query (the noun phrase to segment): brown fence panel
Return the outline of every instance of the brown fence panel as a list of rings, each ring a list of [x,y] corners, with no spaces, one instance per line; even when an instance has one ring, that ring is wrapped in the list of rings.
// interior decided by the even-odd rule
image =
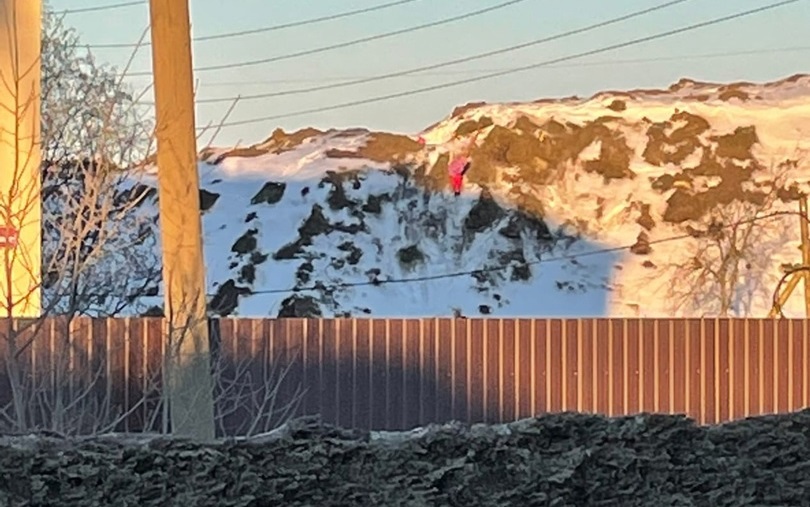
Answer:
[[[501,422],[550,412],[575,411],[617,415],[651,412],[687,414],[701,423],[715,423],[760,414],[792,411],[810,406],[810,340],[806,320],[726,319],[424,319],[218,319],[211,325],[216,370],[220,378],[216,407],[222,416],[221,430],[230,434],[269,429],[286,415],[321,414],[325,421],[351,428],[405,429],[438,421]],[[63,389],[74,398],[89,388],[88,410],[106,411],[119,431],[159,430],[165,427],[162,402],[163,320],[154,318],[81,320],[47,319],[36,332],[12,333],[20,350],[14,362],[43,389]],[[8,350],[8,321],[0,321],[0,409],[12,403]],[[72,368],[71,376],[59,379],[57,366]],[[296,414],[284,412],[298,400]]]

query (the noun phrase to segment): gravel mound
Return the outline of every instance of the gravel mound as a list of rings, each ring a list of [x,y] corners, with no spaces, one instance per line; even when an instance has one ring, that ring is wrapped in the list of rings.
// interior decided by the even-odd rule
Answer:
[[[0,505],[17,506],[293,506],[516,506],[539,505],[568,506],[795,506],[810,505],[810,410],[797,413],[748,419],[716,427],[702,427],[686,417],[654,415],[614,418],[577,414],[550,415],[498,426],[448,424],[415,430],[409,433],[359,433],[326,426],[313,419],[300,419],[270,434],[249,440],[228,440],[209,445],[162,437],[115,435],[73,440],[51,435],[7,436],[0,439]]]

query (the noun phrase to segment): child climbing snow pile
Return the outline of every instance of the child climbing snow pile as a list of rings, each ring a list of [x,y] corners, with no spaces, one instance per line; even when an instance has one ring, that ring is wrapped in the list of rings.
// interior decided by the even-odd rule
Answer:
[[[452,159],[448,166],[448,171],[453,191],[455,196],[459,196],[463,185],[463,180],[464,176],[469,169],[471,164],[469,154],[476,141],[480,131],[477,131],[462,152],[453,158]]]
[[[468,157],[464,155],[461,155],[454,158],[450,163],[448,167],[448,170],[454,195],[458,196],[460,195],[463,182],[463,178],[470,166],[470,162]]]

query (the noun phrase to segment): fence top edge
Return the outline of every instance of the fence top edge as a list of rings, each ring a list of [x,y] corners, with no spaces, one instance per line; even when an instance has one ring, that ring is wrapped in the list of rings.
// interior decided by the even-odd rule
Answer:
[[[806,318],[716,317],[655,317],[651,318],[637,317],[521,317],[356,317],[285,318],[267,317],[243,317],[230,316],[226,317],[209,317],[208,322],[285,322],[290,323],[313,322],[348,322],[352,321],[369,322],[423,322],[430,321],[435,322],[458,321],[485,322],[517,322],[517,321],[574,323],[609,322],[720,322],[767,322],[780,323],[807,322]],[[137,321],[145,323],[152,323],[163,322],[166,318],[157,316],[99,317],[87,317],[48,316],[43,318],[7,317],[0,317],[0,322],[11,320],[22,323],[31,323],[39,321],[50,322],[48,321],[64,322],[68,320],[79,322],[130,322]]]

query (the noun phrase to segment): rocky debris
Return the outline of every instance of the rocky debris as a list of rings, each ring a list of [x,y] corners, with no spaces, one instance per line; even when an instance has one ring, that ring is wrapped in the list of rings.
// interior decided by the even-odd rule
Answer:
[[[464,227],[467,231],[474,232],[481,232],[492,226],[492,225],[505,216],[505,210],[496,202],[488,191],[484,190],[476,203],[471,209],[464,222]]]
[[[235,241],[231,248],[231,251],[239,255],[243,255],[252,252],[257,248],[258,242],[256,235],[258,233],[258,229],[252,228],[247,231]]]
[[[617,112],[621,112],[626,110],[627,106],[625,101],[617,99],[614,99],[607,107],[613,111]]]
[[[710,124],[703,118],[685,111],[674,112],[668,121],[653,123],[647,130],[648,141],[642,156],[646,162],[658,166],[669,164],[680,164],[697,149],[703,145],[699,137],[710,128]],[[676,123],[680,125],[668,134],[667,131],[671,130]]]
[[[637,255],[649,255],[652,251],[648,234],[642,230],[638,235],[635,244],[630,247],[630,252]]]
[[[264,184],[264,185],[251,199],[251,204],[255,205],[263,203],[268,204],[274,204],[279,202],[283,197],[286,187],[286,183],[273,182],[271,181]]]
[[[715,154],[719,157],[730,158],[741,160],[748,160],[754,157],[751,152],[753,147],[759,140],[754,126],[748,126],[744,127],[737,127],[733,133],[715,137],[711,139],[716,142],[717,146]]]
[[[644,415],[617,418],[565,413],[532,418],[502,425],[437,425],[400,433],[347,431],[319,423],[315,418],[301,419],[255,439],[231,439],[207,445],[176,439],[129,435],[76,439],[39,436],[0,439],[0,503],[6,505],[71,506],[100,505],[178,506],[322,505],[458,505],[483,506],[566,505],[710,505],[714,507],[753,505],[805,505],[810,497],[810,414],[806,412],[763,417],[705,428],[682,416]]]
[[[507,225],[499,229],[498,233],[504,237],[509,239],[516,240],[521,239],[521,232],[523,231],[524,225],[523,221],[519,215],[511,215],[507,224]]]
[[[248,147],[233,148],[219,155],[213,160],[209,162],[214,165],[218,165],[227,158],[249,158],[261,156],[269,154],[279,154],[293,149],[300,145],[306,140],[315,136],[323,134],[323,132],[314,128],[306,128],[287,134],[282,128],[277,128],[266,140],[259,144]],[[200,160],[209,160],[213,154],[213,149],[209,148],[200,152]]]
[[[654,220],[651,215],[651,208],[650,204],[641,204],[640,209],[640,216],[635,222],[640,225],[645,229],[649,231],[653,229],[656,225]]]
[[[553,151],[550,144],[540,140],[535,134],[516,131],[496,124],[489,132],[478,147],[473,148],[471,155],[473,162],[467,175],[467,180],[471,183],[486,186],[496,182],[502,169],[512,167],[519,169],[519,178],[526,183],[541,184],[549,183],[552,174],[549,169]]]
[[[493,125],[492,119],[486,116],[483,116],[477,120],[468,120],[461,123],[457,128],[454,136],[461,137],[467,136],[477,131],[484,129]]]
[[[296,273],[296,278],[300,284],[306,284],[310,282],[312,273],[314,270],[314,265],[308,261],[303,263],[297,268]]]
[[[742,101],[746,101],[750,99],[749,94],[744,91],[740,89],[740,85],[730,84],[732,85],[724,85],[717,91],[719,92],[718,96],[719,100],[724,101],[729,101],[732,99],[737,99]]]
[[[273,260],[289,260],[305,256],[306,247],[313,245],[313,238],[322,234],[327,234],[336,231],[353,234],[365,229],[365,225],[362,221],[358,223],[345,224],[341,222],[332,224],[325,215],[322,207],[318,204],[314,204],[310,214],[304,221],[298,229],[299,237],[279,248],[273,255]],[[355,247],[347,250],[349,254],[344,262],[356,265],[363,253]]]
[[[368,213],[377,214],[381,213],[382,209],[382,204],[385,202],[390,202],[391,198],[390,194],[386,193],[378,195],[372,194],[368,195],[366,203],[363,204],[361,208],[362,211]]]
[[[332,188],[327,197],[326,201],[330,209],[334,211],[340,210],[346,208],[353,208],[358,204],[351,199],[349,199],[343,186],[342,182],[334,182]]]
[[[422,147],[418,142],[408,136],[381,132],[374,132],[368,134],[367,140],[365,145],[355,151],[344,150],[340,149],[330,149],[325,152],[325,156],[329,158],[362,158],[381,163],[389,163],[400,162],[406,159],[411,155],[420,151]]]
[[[674,174],[664,174],[653,180],[651,184],[652,189],[662,193],[670,190],[674,188],[688,189],[692,189],[693,179],[691,175],[682,172]]]
[[[149,307],[141,313],[141,317],[161,317],[161,318],[165,316],[163,307],[161,306],[154,305]]]
[[[299,228],[298,232],[302,238],[312,238],[318,235],[328,233],[331,229],[330,223],[323,212],[323,208],[316,203],[312,208],[310,215]]]
[[[220,194],[208,191],[205,189],[200,189],[199,193],[200,211],[203,212],[208,211],[216,203],[220,196]]]
[[[249,285],[254,283],[256,279],[256,267],[253,263],[249,263],[244,265],[240,268],[239,275],[237,281],[240,283],[245,283]]]
[[[287,298],[281,302],[281,307],[277,316],[279,318],[315,318],[322,317],[322,312],[319,304],[315,297],[295,294]]]
[[[434,191],[439,191],[449,187],[447,172],[450,159],[449,153],[442,153],[437,159],[433,166],[429,170],[425,167],[421,166],[414,171],[414,179],[427,190]],[[482,162],[476,158],[476,167]]]
[[[424,260],[424,255],[418,247],[417,245],[413,245],[400,249],[397,253],[397,257],[400,263],[406,266],[411,266],[415,264]]]
[[[220,316],[225,316],[232,315],[234,311],[238,308],[240,297],[251,294],[251,290],[248,287],[238,286],[234,280],[229,279],[218,287],[217,291],[209,303],[209,311]]]
[[[635,177],[635,173],[630,168],[630,163],[634,152],[628,145],[623,135],[617,131],[612,131],[602,124],[591,124],[579,134],[588,137],[593,136],[593,139],[601,142],[599,157],[595,160],[586,160],[583,165],[586,171],[600,174],[605,180],[631,178]],[[593,128],[592,134],[587,128]]]
[[[524,115],[518,117],[513,126],[513,129],[521,131],[528,134],[534,135],[541,131],[542,127],[533,121],[528,117]]]
[[[470,102],[466,104],[459,106],[455,107],[451,113],[451,119],[462,115],[467,111],[485,106],[487,103],[484,101],[477,101],[475,102]]]
[[[347,252],[347,256],[345,260],[349,265],[357,265],[362,257],[363,253],[362,250],[353,243],[349,241],[343,243],[338,246],[338,250],[345,252]]]
[[[683,168],[675,174],[664,174],[651,181],[651,188],[662,193],[675,189],[667,201],[667,207],[662,217],[664,222],[675,223],[699,219],[716,206],[729,204],[735,201],[762,204],[766,198],[766,192],[759,189],[750,190],[744,185],[753,181],[753,175],[766,169],[753,157],[752,148],[759,141],[755,126],[738,127],[730,134],[710,136],[706,144],[698,137],[710,128],[705,119],[685,112],[678,112],[672,116],[671,121],[652,125],[648,131],[648,143],[644,153],[645,160],[654,165],[679,164],[698,149],[702,150],[700,162],[696,165]],[[719,179],[718,183],[704,189],[697,188],[695,181],[700,177],[710,177]],[[666,132],[675,120],[686,123],[667,136]],[[788,193],[782,192],[782,196],[789,197]]]
[[[302,238],[297,238],[296,240],[281,247],[273,255],[273,260],[288,260],[296,258],[305,252],[305,247],[311,244],[310,240]]]
[[[514,282],[517,281],[525,281],[531,279],[531,269],[526,259],[522,248],[517,248],[512,250],[500,253],[498,257],[499,262],[504,266],[511,266],[511,271],[510,280]]]

